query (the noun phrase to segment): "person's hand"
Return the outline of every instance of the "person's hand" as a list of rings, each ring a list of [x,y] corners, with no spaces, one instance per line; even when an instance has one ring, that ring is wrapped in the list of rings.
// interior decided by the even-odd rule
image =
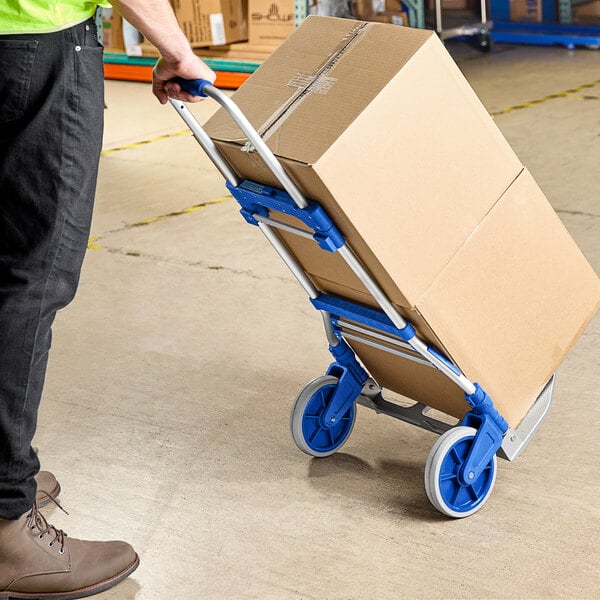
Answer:
[[[154,94],[162,104],[166,103],[169,97],[188,102],[198,102],[205,98],[198,96],[194,96],[183,91],[180,85],[171,80],[176,77],[187,79],[203,79],[214,83],[216,75],[202,60],[190,51],[183,60],[175,61],[171,61],[165,58],[160,58],[157,62],[153,70],[152,81],[152,90]]]

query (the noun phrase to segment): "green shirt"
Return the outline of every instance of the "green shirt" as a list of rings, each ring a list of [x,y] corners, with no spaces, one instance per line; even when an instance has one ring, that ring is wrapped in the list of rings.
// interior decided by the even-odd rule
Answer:
[[[38,33],[58,31],[82,22],[94,15],[97,6],[111,6],[107,0],[88,1],[87,0],[0,0],[0,34],[29,33]]]

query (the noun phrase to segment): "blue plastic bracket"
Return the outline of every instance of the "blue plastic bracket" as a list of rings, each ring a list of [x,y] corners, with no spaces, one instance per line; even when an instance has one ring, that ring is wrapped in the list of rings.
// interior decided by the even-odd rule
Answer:
[[[477,428],[477,433],[468,455],[458,475],[459,482],[464,486],[470,485],[477,480],[501,446],[503,437],[510,426],[494,407],[491,397],[475,382],[476,391],[472,395],[465,394],[465,398],[472,408],[461,421],[461,425]]]
[[[271,211],[277,211],[297,218],[310,228],[314,233],[313,237],[321,248],[330,252],[335,252],[345,244],[345,239],[320,205],[309,199],[307,208],[299,208],[288,193],[278,189],[247,180],[243,180],[237,187],[226,182],[227,188],[242,208],[240,212],[247,222],[254,225],[259,224],[254,215],[268,217]]]
[[[328,375],[332,375],[338,378],[338,384],[332,397],[326,409],[321,416],[321,426],[332,428],[347,412],[359,395],[368,377],[366,371],[360,366],[352,350],[345,341],[340,339],[338,345],[328,347],[336,361],[330,365],[326,373]]]
[[[402,329],[397,328],[386,314],[381,311],[333,296],[326,294],[320,294],[317,298],[310,300],[316,309],[351,320],[374,329],[388,333],[397,337],[406,342],[410,341],[416,334],[415,330],[410,323],[407,322],[406,326]]]

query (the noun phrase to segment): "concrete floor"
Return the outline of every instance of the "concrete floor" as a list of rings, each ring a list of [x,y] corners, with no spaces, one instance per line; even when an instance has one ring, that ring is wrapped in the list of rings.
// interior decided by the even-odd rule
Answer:
[[[62,502],[71,515],[50,509],[50,519],[74,537],[129,540],[141,555],[141,566],[133,577],[98,597],[105,600],[294,599],[600,599],[600,440],[600,317],[596,317],[560,369],[551,412],[523,457],[514,463],[500,461],[496,487],[483,510],[464,520],[447,520],[428,504],[423,487],[424,464],[436,436],[360,407],[354,433],[341,451],[328,459],[311,459],[297,450],[288,431],[289,411],[296,392],[330,363],[321,322],[295,281],[258,232],[242,221],[220,178],[173,111],[155,102],[146,83],[107,82],[105,150],[122,149],[103,155],[91,244],[76,301],[58,317],[37,439],[45,469],[53,470],[63,485]],[[600,53],[589,50],[504,46],[485,56],[461,42],[451,42],[450,51],[525,165],[529,168],[596,271],[600,271]],[[201,120],[216,108],[210,101],[192,108]],[[506,110],[544,97],[545,101],[510,111]]]

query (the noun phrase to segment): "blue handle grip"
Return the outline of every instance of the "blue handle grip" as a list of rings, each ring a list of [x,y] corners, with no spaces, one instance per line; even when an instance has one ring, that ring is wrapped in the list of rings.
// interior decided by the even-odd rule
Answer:
[[[205,86],[213,84],[210,81],[202,79],[189,80],[178,77],[175,77],[173,81],[179,84],[184,91],[195,96],[206,97],[208,96],[203,92]]]

